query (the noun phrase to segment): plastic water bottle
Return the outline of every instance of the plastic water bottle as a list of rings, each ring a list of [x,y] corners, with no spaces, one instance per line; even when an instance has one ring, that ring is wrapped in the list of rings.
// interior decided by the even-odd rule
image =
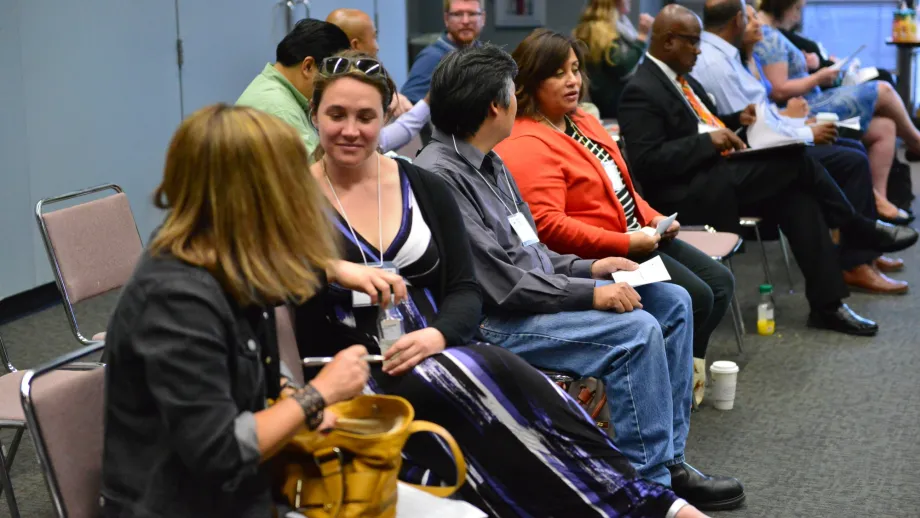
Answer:
[[[404,320],[396,305],[391,304],[385,309],[380,310],[378,318],[378,342],[381,354],[385,354],[388,349],[405,334]]]
[[[775,331],[774,309],[774,305],[772,297],[772,286],[768,284],[762,284],[759,288],[761,299],[757,309],[757,326],[758,334],[766,336],[773,335]]]

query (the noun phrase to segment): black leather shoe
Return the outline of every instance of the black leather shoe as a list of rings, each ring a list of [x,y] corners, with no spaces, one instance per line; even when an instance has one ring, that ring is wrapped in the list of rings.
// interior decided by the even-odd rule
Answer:
[[[883,253],[896,252],[907,248],[915,244],[920,236],[917,231],[910,227],[898,226],[876,220],[873,228],[868,224],[865,230],[850,229],[843,236],[844,241],[849,247],[875,250]]]
[[[816,311],[811,312],[808,319],[808,326],[810,327],[830,330],[852,335],[861,336],[875,336],[878,331],[878,325],[874,322],[864,318],[855,313],[846,304],[842,304],[836,310]]]
[[[671,483],[673,492],[698,509],[704,511],[728,510],[737,508],[745,501],[745,495],[743,486],[736,478],[723,476],[707,476],[686,463],[676,465],[668,466],[672,479]]]

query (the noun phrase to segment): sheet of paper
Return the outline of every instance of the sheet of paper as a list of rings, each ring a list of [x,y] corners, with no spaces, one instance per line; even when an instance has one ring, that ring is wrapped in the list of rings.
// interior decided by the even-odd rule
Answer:
[[[675,213],[662,220],[657,226],[656,232],[660,235],[663,235],[675,220],[678,214],[679,213]]]
[[[840,70],[844,69],[851,60],[864,49],[867,47],[864,43],[853,53],[843,60],[836,62],[830,67],[831,69]]]
[[[400,482],[398,486],[398,494],[396,518],[427,518],[431,517],[446,518],[487,518],[486,514],[470,504],[462,501],[439,498]]]
[[[660,257],[656,257],[641,264],[637,270],[631,271],[619,271],[612,274],[612,277],[615,282],[624,282],[633,287],[636,287],[657,282],[669,281],[671,278],[663,262]]]
[[[397,488],[396,518],[428,518],[432,517],[445,518],[487,518],[486,514],[470,504],[462,501],[436,497],[403,483],[399,482]],[[306,518],[305,514],[291,511],[285,514],[285,518]]]
[[[786,145],[794,143],[804,143],[800,138],[786,134],[787,121],[783,119],[779,113],[767,107],[766,103],[761,103],[756,106],[756,120],[747,130],[747,137],[748,143],[751,149],[769,148]]]
[[[855,117],[837,122],[836,125],[839,128],[847,128],[851,129],[855,131],[859,131],[861,130],[859,117]]]

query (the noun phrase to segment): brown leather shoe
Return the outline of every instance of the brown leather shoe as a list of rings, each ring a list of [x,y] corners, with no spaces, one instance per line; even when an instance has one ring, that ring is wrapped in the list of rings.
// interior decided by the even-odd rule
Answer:
[[[874,267],[881,272],[888,273],[898,272],[904,269],[904,263],[903,259],[897,258],[893,258],[885,256],[881,256],[874,261]]]
[[[843,273],[844,280],[849,286],[873,293],[884,294],[903,294],[908,292],[908,283],[904,281],[895,280],[888,277],[871,266],[864,264]]]

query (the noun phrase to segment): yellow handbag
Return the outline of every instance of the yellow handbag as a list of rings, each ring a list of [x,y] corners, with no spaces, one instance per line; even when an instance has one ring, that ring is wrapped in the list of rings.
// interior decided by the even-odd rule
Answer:
[[[326,408],[338,416],[336,427],[328,433],[311,432],[303,428],[269,463],[274,487],[296,511],[310,518],[347,518],[370,517],[393,518],[396,512],[397,478],[402,462],[401,452],[409,436],[417,432],[429,432],[438,435],[450,447],[457,469],[457,484],[449,487],[413,486],[436,496],[449,497],[465,482],[466,466],[463,455],[453,437],[442,426],[426,421],[414,421],[414,409],[406,399],[394,396],[371,395],[361,396]]]

